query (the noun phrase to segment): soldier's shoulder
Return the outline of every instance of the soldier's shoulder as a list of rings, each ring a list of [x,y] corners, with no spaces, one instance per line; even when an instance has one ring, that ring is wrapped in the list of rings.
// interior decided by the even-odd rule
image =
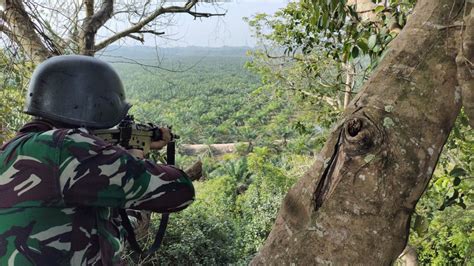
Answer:
[[[85,128],[75,128],[73,129],[65,129],[64,131],[60,130],[56,133],[60,134],[64,134],[64,141],[69,143],[70,144],[88,144],[94,146],[108,146],[109,144],[105,142],[101,139],[91,133],[91,131]]]
[[[88,131],[85,129],[80,129],[76,128],[72,129],[66,128],[56,128],[41,132],[34,132],[29,134],[31,134],[29,138],[31,143],[41,143],[52,142],[55,146],[59,146],[65,142],[80,142],[80,137],[83,135],[88,135]]]
[[[83,145],[92,146],[102,146],[107,145],[107,143],[93,135],[90,131],[84,128],[56,128],[50,130],[41,132],[33,133],[28,137],[28,144],[33,145],[51,143],[47,145],[49,145],[57,147],[74,145],[78,145],[83,146]]]

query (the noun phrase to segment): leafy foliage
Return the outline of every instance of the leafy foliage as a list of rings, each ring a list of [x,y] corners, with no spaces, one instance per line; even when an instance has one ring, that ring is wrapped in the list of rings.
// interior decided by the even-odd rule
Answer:
[[[26,80],[31,70],[31,66],[23,64],[12,64],[11,58],[7,56],[0,50],[0,105],[0,119],[1,123],[0,128],[0,144],[14,136],[16,130],[24,124],[28,117],[22,113],[23,111]]]
[[[468,125],[465,115],[461,114],[451,134],[434,175],[426,192],[417,205],[415,221],[412,225],[413,232],[410,236],[410,243],[418,249],[420,262],[439,265],[453,264],[458,265],[470,265],[474,263],[474,218],[474,133]]]
[[[314,50],[322,50],[329,57],[340,62],[346,62],[365,54],[376,60],[380,57],[388,43],[396,36],[398,32],[406,23],[407,16],[411,11],[414,5],[415,0],[402,0],[376,1],[369,19],[361,17],[364,13],[358,13],[357,5],[348,5],[348,1],[330,0],[305,0],[290,3],[287,7],[279,11],[270,20],[267,15],[260,14],[251,21],[250,25],[255,27],[257,35],[262,38],[274,41],[283,47],[286,55],[294,54],[301,51],[304,55]],[[272,29],[267,35],[262,32],[262,20]]]
[[[409,0],[374,1],[373,8],[360,13],[356,5],[348,5],[349,1],[319,0],[303,0],[289,3],[287,7],[277,11],[274,15],[258,14],[247,20],[255,33],[260,42],[261,48],[251,53],[253,61],[247,64],[249,68],[260,75],[265,86],[277,91],[282,90],[294,92],[304,100],[311,102],[322,115],[319,123],[326,127],[334,121],[338,113],[343,109],[344,97],[357,91],[370,72],[378,63],[383,56],[389,43],[393,40],[404,25],[413,7],[415,1]],[[371,14],[368,18],[362,17]]]

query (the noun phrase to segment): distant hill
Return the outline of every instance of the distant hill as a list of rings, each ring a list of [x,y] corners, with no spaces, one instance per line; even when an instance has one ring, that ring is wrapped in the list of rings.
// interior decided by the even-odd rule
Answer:
[[[104,51],[97,53],[97,56],[107,61],[112,62],[131,60],[140,61],[138,62],[147,63],[161,61],[165,62],[168,61],[176,61],[176,59],[194,57],[200,58],[201,57],[245,57],[247,51],[253,49],[250,47],[219,47],[219,48],[191,46],[187,47],[165,48],[159,48],[147,46],[110,46]]]

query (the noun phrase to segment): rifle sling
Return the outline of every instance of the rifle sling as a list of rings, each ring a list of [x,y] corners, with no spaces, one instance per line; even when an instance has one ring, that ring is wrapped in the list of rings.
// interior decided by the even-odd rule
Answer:
[[[165,234],[165,233],[169,218],[169,213],[163,213],[158,230],[155,236],[155,239],[151,247],[144,253],[141,248],[136,239],[136,236],[125,209],[119,209],[119,213],[122,219],[122,224],[127,232],[127,239],[130,244],[131,248],[139,254],[143,255],[148,256],[157,251],[160,247]],[[170,141],[167,146],[167,165],[175,165],[175,141]]]
[[[146,256],[150,255],[155,252],[160,248],[165,233],[169,218],[169,213],[163,213],[160,223],[159,228],[155,236],[155,239],[151,247],[144,253],[136,239],[136,236],[127,214],[125,209],[119,209],[119,213],[122,219],[122,224],[127,232],[127,239],[132,249],[139,254],[142,254]]]

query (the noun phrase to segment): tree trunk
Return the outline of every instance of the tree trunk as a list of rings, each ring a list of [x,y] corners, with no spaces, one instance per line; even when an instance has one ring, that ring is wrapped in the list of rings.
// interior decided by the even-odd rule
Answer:
[[[203,154],[208,152],[214,156],[219,156],[224,154],[233,153],[237,152],[237,146],[240,145],[247,147],[251,144],[248,142],[238,142],[236,143],[213,144],[181,144],[179,147],[179,153],[190,156],[195,155]]]
[[[417,266],[418,264],[418,259],[416,250],[411,246],[409,245],[407,245],[402,253],[398,259],[399,265],[401,264],[401,266]]]
[[[95,38],[98,30],[112,17],[113,13],[113,0],[103,0],[101,4],[101,8],[94,14],[94,0],[84,0],[84,4],[86,5],[86,17],[83,22],[81,29],[79,47],[80,45],[80,54],[85,55],[92,56],[96,53],[95,42]]]
[[[22,0],[7,0],[6,2],[4,18],[9,26],[9,32],[12,33],[7,35],[21,47],[27,56],[29,56],[32,61],[38,64],[53,55],[42,42],[40,38],[35,31],[35,26],[26,12]]]
[[[466,29],[463,34],[462,52],[458,53],[456,60],[458,67],[458,78],[459,84],[462,89],[462,99],[465,112],[469,119],[469,123],[472,128],[474,128],[474,79],[473,75],[474,71],[473,69],[474,65],[474,9],[471,9],[469,15],[470,16],[466,16],[465,23]],[[468,11],[466,9],[466,14]]]
[[[469,14],[473,4],[459,0],[420,0],[405,28],[390,46],[390,50],[361,91],[352,101],[345,113],[344,118],[336,126],[313,166],[286,195],[272,231],[259,253],[252,261],[252,265],[267,264],[273,265],[294,264],[298,265],[335,264],[388,265],[396,259],[406,246],[409,230],[410,218],[417,202],[428,184],[442,149],[461,107],[460,88],[457,81],[456,55],[460,46],[461,27],[453,26],[454,21],[462,19],[463,9]]]
[[[346,77],[344,95],[344,109],[346,109],[350,103],[352,91],[354,83],[354,79],[355,71],[354,67],[351,62],[347,62],[344,67],[346,71]]]

